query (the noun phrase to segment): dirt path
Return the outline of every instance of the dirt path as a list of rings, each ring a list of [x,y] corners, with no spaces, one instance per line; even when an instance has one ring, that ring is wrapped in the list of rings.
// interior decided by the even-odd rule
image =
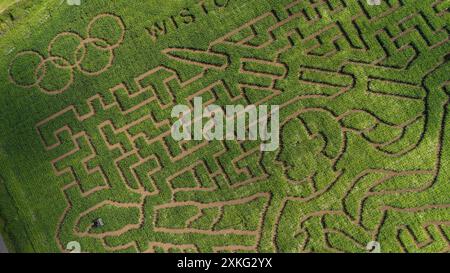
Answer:
[[[0,236],[0,253],[8,253],[8,251],[1,235]]]

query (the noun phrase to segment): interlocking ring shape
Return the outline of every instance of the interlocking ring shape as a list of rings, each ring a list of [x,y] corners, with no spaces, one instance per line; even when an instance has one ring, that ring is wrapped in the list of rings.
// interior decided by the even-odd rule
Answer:
[[[9,66],[9,77],[11,81],[18,86],[25,88],[32,88],[36,87],[43,92],[49,94],[59,94],[64,92],[73,84],[74,78],[74,71],[75,69],[85,75],[92,76],[97,76],[105,72],[113,65],[114,57],[114,50],[123,42],[125,34],[125,27],[120,17],[110,14],[100,14],[91,20],[87,27],[87,38],[84,38],[75,32],[62,32],[55,36],[49,44],[47,49],[48,57],[45,57],[37,51],[23,51],[17,54]],[[93,30],[103,19],[112,19],[114,23],[108,26],[113,27],[120,31],[120,35],[113,42],[109,41],[108,37],[97,37]],[[32,63],[35,72],[29,71],[32,78],[29,82],[21,82],[14,74],[13,68],[16,64],[20,64],[20,61],[31,61],[35,57],[37,62]],[[88,61],[88,50],[95,50],[99,53],[108,55],[106,62],[101,64],[102,66],[95,69],[89,69],[84,66]],[[60,72],[65,73],[65,77],[60,77],[57,84],[50,84],[50,86],[46,86],[46,77],[48,77],[51,66]],[[66,46],[69,40],[76,41],[77,45],[72,48],[73,52],[70,54],[60,54],[54,49],[61,45]]]

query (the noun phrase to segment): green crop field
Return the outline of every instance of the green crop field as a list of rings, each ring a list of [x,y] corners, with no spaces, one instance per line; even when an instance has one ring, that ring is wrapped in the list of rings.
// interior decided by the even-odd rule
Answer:
[[[79,5],[69,5],[70,0],[22,0],[0,13],[0,232],[11,252],[69,252],[72,242],[79,242],[82,251],[91,252],[366,252],[378,243],[382,252],[450,252],[450,0],[382,0],[380,5],[369,5],[367,0],[113,0],[81,0]],[[260,151],[261,140],[177,140],[171,136],[172,108],[179,104],[193,106],[194,97],[202,97],[204,105],[280,105],[280,145],[276,151]],[[0,10],[15,1],[0,1]],[[95,219],[101,219],[104,225],[94,226]]]

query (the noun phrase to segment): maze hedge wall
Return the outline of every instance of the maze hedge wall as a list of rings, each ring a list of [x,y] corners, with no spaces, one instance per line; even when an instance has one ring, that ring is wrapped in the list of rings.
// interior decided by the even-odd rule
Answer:
[[[81,6],[71,6],[61,0],[47,0],[2,14],[0,44],[0,208],[2,229],[16,251],[61,252],[71,240],[80,242],[83,252],[365,252],[368,241],[379,241],[383,252],[448,252],[450,248],[450,85],[449,0],[385,0],[378,6],[368,5],[367,0],[221,0],[125,1],[81,0]],[[275,152],[260,152],[258,141],[174,141],[170,133],[172,107],[177,104],[192,105],[193,97],[202,97],[204,104],[280,105],[281,145]],[[93,228],[92,221],[101,217],[106,225]]]

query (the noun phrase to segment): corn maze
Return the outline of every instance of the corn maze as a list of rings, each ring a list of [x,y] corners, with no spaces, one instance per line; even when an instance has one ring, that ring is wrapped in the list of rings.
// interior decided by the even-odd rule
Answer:
[[[28,206],[31,212],[20,215],[30,223],[27,228],[34,251],[66,251],[67,242],[78,241],[86,252],[367,252],[366,246],[373,241],[380,242],[382,252],[450,252],[450,41],[450,2],[443,0],[390,0],[374,6],[363,0],[321,0],[245,1],[216,1],[218,9],[212,12],[213,1],[189,1],[188,12],[172,20],[170,32],[167,23],[136,27],[131,20],[133,7],[121,9],[120,4],[111,4],[101,9],[80,6],[83,25],[56,28],[35,46],[31,43],[6,57],[0,81],[11,93],[11,99],[1,99],[0,106],[27,97],[42,104],[29,107],[30,117],[13,116],[14,125],[0,139],[1,145],[10,136],[18,143],[33,139],[23,152],[27,149],[39,167],[28,170],[15,183],[5,171],[1,178],[20,206]],[[175,141],[171,135],[171,109],[178,104],[193,106],[193,97],[202,97],[204,105],[280,105],[280,148],[273,152],[260,152],[260,141]],[[19,153],[5,147],[3,161]],[[95,228],[91,222],[103,218],[104,226]],[[239,19],[221,24],[221,20],[234,17]],[[53,246],[48,250],[42,244],[49,241]],[[48,194],[39,197],[35,191]],[[206,15],[200,19],[196,12]],[[51,216],[44,220],[47,211]]]

